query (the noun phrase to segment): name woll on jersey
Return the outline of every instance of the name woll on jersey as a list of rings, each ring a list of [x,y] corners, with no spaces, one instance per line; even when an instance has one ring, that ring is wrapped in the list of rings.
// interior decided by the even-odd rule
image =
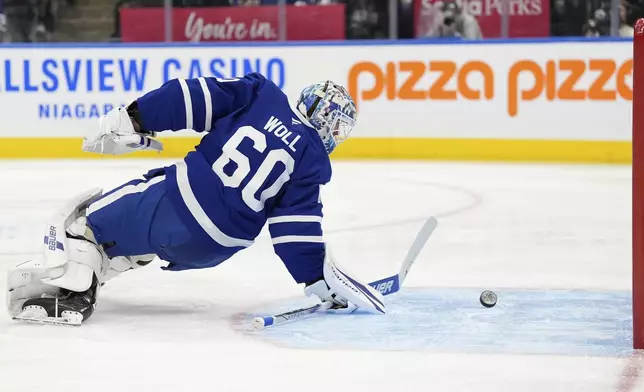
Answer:
[[[215,256],[211,262],[195,265],[170,265],[170,270],[213,267],[238,251],[251,245],[267,220],[275,251],[298,283],[313,281],[321,277],[325,253],[322,231],[322,205],[320,199],[320,186],[328,182],[331,176],[331,165],[323,144],[315,129],[289,102],[287,97],[276,85],[259,74],[253,73],[239,79],[224,80],[206,77],[172,80],[137,100],[142,124],[145,130],[154,131],[192,129],[206,134],[194,151],[190,152],[183,161],[166,168],[166,186],[173,206],[186,226],[205,248],[211,249]]]

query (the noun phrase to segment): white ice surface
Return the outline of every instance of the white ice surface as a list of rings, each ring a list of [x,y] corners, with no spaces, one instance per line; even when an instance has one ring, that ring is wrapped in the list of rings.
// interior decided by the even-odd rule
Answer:
[[[340,391],[621,391],[644,390],[644,382],[638,380],[642,358],[581,357],[577,356],[438,353],[427,351],[393,351],[332,349],[314,350],[288,348],[242,331],[247,314],[259,314],[281,302],[297,300],[302,294],[274,254],[265,232],[254,246],[214,269],[176,273],[160,271],[161,262],[113,280],[102,289],[100,305],[92,319],[79,329],[16,324],[0,309],[0,391]],[[368,281],[393,273],[426,215],[437,215],[440,225],[405,282],[406,287],[630,290],[630,215],[630,167],[620,166],[566,166],[369,162],[359,163],[335,162],[333,183],[324,190],[326,236],[339,260],[360,277]],[[42,239],[38,230],[49,214],[71,196],[94,185],[110,189],[168,161],[16,161],[0,163],[0,271],[36,252]],[[1,278],[0,290],[5,291],[5,278]]]

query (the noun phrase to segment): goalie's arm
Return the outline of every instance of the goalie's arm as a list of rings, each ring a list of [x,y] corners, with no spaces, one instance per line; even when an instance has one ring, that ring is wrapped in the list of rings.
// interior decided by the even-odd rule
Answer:
[[[213,127],[217,120],[252,103],[257,92],[267,80],[259,74],[250,74],[240,79],[222,80],[214,78],[178,79],[170,80],[160,87],[144,95],[133,102],[126,108],[120,107],[113,109],[100,118],[99,127],[88,130],[83,143],[83,150],[107,154],[122,154],[141,149],[163,150],[161,143],[153,139],[157,132],[190,129],[201,132],[209,132]]]
[[[238,79],[220,79],[209,77],[202,77],[191,79],[174,79],[167,82],[159,88],[148,93],[139,98],[129,106],[127,110],[139,131],[161,132],[168,130],[175,131],[187,129],[194,130],[198,132],[208,132],[214,128],[215,121],[229,114],[241,109],[252,103],[258,91],[267,80],[259,74],[253,73]]]
[[[350,311],[357,306],[369,312],[378,313],[386,313],[385,306],[379,293],[371,287],[363,283],[343,269],[334,261],[322,234],[322,206],[319,195],[320,185],[313,181],[302,180],[289,184],[268,220],[269,228],[275,251],[282,260],[294,279],[299,283],[305,283],[305,294],[318,296],[325,306]]]
[[[268,219],[269,230],[271,235],[274,249],[291,275],[297,283],[313,283],[323,276],[323,264],[325,256],[325,248],[321,223],[322,219],[322,205],[319,201],[319,185],[302,181],[288,184]]]

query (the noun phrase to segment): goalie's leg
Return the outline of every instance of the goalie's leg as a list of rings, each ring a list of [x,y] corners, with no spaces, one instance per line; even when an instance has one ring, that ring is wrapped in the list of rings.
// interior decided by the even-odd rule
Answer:
[[[10,313],[15,319],[31,321],[71,324],[79,324],[91,316],[96,306],[100,282],[99,277],[103,277],[109,268],[109,261],[98,246],[84,239],[72,238],[66,238],[60,247],[65,249],[63,263],[59,265],[55,264],[55,260],[45,254],[39,256],[25,263],[21,263],[9,273],[8,282],[8,302]]]
[[[223,261],[236,252],[237,248],[225,247],[217,244],[199,227],[196,221],[191,221],[192,217],[178,211],[165,181],[165,168],[152,170],[144,176],[146,180],[136,180],[112,191],[89,206],[87,216],[87,225],[95,237],[95,242],[102,246],[107,256],[113,259],[122,256],[153,254],[170,264],[164,269],[177,270],[211,267]]]
[[[147,265],[156,255],[147,253],[141,256],[118,256],[110,257],[105,253],[103,245],[98,243],[85,215],[98,200],[104,200],[99,189],[76,197],[49,219],[45,233],[45,245],[43,253],[34,259],[20,264],[10,271],[8,278],[8,305],[10,313],[15,319],[31,321],[71,324],[78,324],[91,316],[96,306],[100,287],[103,283],[125,271]],[[145,227],[138,227],[135,223],[138,217],[132,215],[131,211],[125,210],[119,217],[130,216],[132,229],[147,234]],[[145,234],[137,235],[131,231],[123,234],[132,242],[137,240],[143,243],[141,249],[146,250]],[[110,232],[124,232],[123,225],[128,225],[127,220],[121,219],[121,226],[111,227]],[[121,209],[118,203],[110,211],[115,215]]]
[[[158,169],[149,172],[144,179],[132,181],[104,195],[98,193],[80,195],[52,217],[47,227],[44,252],[40,258],[21,264],[10,273],[8,288],[10,314],[15,317],[63,318],[67,316],[71,323],[89,318],[96,306],[100,285],[123,272],[146,265],[157,255],[171,264],[166,269],[175,270],[210,267],[230,257],[237,249],[215,246],[194,236],[176,212],[166,192],[164,170]]]

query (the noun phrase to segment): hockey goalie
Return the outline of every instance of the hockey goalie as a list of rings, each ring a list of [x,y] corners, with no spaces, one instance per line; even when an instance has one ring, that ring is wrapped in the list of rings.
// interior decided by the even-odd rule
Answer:
[[[161,142],[154,138],[158,132],[190,129],[205,133],[199,145],[177,164],[151,170],[146,174],[106,193],[99,189],[79,195],[54,214],[47,223],[42,254],[13,268],[8,274],[8,306],[13,319],[45,323],[79,325],[90,318],[96,307],[101,286],[111,279],[131,269],[146,267],[156,256],[167,262],[166,270],[176,271],[214,267],[251,245],[267,221],[275,250],[296,282],[304,284],[304,294],[317,296],[324,304],[339,311],[360,308],[373,313],[385,313],[381,294],[349,274],[333,260],[323,239],[320,187],[331,179],[331,164],[328,156],[353,130],[357,115],[355,104],[345,88],[330,81],[313,84],[305,88],[294,105],[276,85],[259,74],[249,74],[241,78],[226,80],[206,77],[172,80],[132,102],[129,106],[114,109],[101,118],[97,127],[85,136],[82,147],[85,151],[107,154],[123,154],[145,148],[161,148]]]

